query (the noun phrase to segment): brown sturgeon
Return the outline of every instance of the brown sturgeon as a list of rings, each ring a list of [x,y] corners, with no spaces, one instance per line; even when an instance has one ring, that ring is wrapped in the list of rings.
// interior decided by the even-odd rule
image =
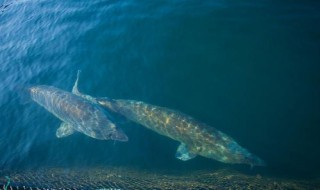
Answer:
[[[120,114],[126,118],[160,134],[180,142],[181,143],[177,150],[176,155],[177,158],[184,161],[191,159],[198,155],[208,158],[214,159],[224,163],[248,164],[252,166],[263,166],[266,164],[263,160],[251,153],[241,146],[232,138],[226,134],[181,112],[166,108],[145,103],[140,101],[103,98],[97,98],[83,94],[78,91],[78,80],[80,71],[78,71],[77,79],[73,88],[73,93],[116,113]]]
[[[29,92],[32,99],[47,110],[53,114],[58,118],[63,121],[59,128],[57,129],[56,136],[59,138],[68,136],[72,134],[76,131],[80,132],[90,137],[102,140],[108,140],[108,139],[120,141],[126,141],[128,140],[127,136],[123,133],[121,129],[116,126],[108,117],[103,109],[89,101],[79,96],[75,95],[71,93],[51,86],[40,85],[29,88]]]

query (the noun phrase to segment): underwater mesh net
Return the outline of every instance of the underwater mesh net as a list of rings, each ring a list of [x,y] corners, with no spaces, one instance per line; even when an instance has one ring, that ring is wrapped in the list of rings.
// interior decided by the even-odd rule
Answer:
[[[13,189],[69,189],[73,190],[78,189],[114,190],[131,189],[320,189],[320,184],[319,180],[308,181],[283,179],[264,177],[257,175],[252,176],[243,174],[236,171],[228,170],[219,170],[211,172],[205,171],[196,171],[187,173],[177,172],[156,172],[123,168],[101,168],[79,169],[72,169],[52,168],[50,169],[44,169],[29,171],[1,172],[0,184],[2,189],[8,190]]]

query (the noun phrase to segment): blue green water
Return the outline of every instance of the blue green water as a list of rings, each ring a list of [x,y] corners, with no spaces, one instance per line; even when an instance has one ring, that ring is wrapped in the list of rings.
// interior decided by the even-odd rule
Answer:
[[[245,172],[259,172],[277,175],[308,177],[319,176],[320,166],[320,64],[320,3],[313,1],[255,1],[251,0],[239,1],[178,1],[97,0],[83,1],[6,0],[1,2],[0,15],[0,148],[1,152],[0,169],[34,168],[44,166],[61,166],[66,167],[89,166],[130,166],[150,169],[191,169],[233,168]],[[268,167],[251,169],[247,166],[225,164],[199,156],[187,162],[182,162],[174,157],[176,149],[179,143],[131,122],[120,124],[130,139],[127,143],[95,140],[82,134],[76,134],[59,140],[55,136],[56,130],[60,124],[59,120],[34,102],[25,100],[23,88],[41,84],[50,85],[66,90],[71,91],[78,69],[82,70],[79,87],[82,91],[91,95],[121,99],[134,99],[182,111],[224,132],[234,138],[240,144],[266,161]]]

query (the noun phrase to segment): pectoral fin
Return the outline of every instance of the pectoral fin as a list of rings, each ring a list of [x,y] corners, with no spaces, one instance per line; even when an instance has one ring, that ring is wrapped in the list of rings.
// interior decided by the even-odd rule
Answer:
[[[74,133],[75,131],[72,127],[72,126],[64,122],[63,122],[57,130],[56,132],[56,136],[59,138],[62,138],[70,135]]]
[[[197,155],[195,154],[190,152],[188,148],[187,149],[187,145],[183,143],[181,143],[178,148],[175,157],[176,155],[176,158],[181,160],[186,161],[191,159],[195,157]]]

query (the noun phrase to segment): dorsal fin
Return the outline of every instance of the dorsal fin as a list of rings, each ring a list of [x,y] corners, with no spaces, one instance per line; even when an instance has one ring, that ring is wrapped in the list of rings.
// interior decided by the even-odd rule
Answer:
[[[93,103],[97,104],[97,102],[96,98],[92,97],[93,96],[83,94],[79,92],[78,87],[78,83],[81,71],[82,70],[78,70],[77,75],[77,77],[74,85],[72,89],[72,93],[85,99]]]
[[[78,89],[78,83],[81,71],[82,70],[78,70],[77,75],[77,77],[74,85],[72,89],[72,93],[76,95],[81,95],[81,94]]]

